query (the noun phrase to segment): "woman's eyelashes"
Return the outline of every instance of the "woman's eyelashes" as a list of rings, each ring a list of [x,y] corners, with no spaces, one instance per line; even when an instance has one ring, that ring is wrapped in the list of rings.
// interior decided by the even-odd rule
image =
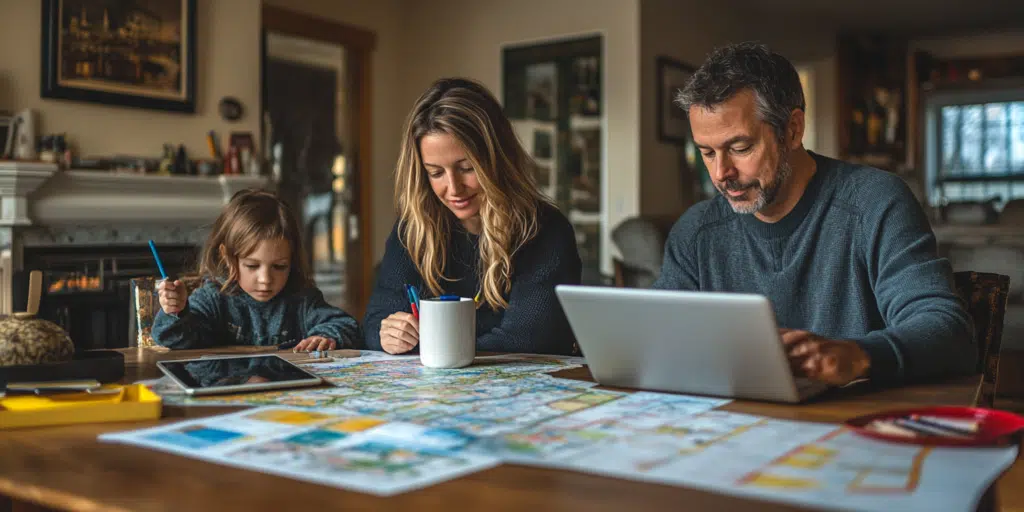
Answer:
[[[427,174],[430,179],[438,179],[442,178],[445,174],[445,170],[428,170]],[[457,169],[457,171],[466,174],[475,172],[475,168],[471,166],[467,167],[461,167]]]

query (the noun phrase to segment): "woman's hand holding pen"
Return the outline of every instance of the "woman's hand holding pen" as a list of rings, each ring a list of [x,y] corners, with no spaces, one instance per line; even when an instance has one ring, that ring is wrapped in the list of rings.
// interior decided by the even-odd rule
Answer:
[[[399,354],[407,352],[415,348],[418,343],[418,319],[412,314],[404,312],[396,312],[381,321],[380,336],[382,349],[390,354]]]

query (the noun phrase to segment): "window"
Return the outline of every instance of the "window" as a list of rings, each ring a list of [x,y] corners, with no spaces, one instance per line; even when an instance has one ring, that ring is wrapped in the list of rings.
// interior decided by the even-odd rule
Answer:
[[[928,101],[926,135],[929,202],[937,206],[950,202],[994,200],[998,208],[1013,199],[1024,198],[1024,91],[1016,90],[1000,94],[959,92],[943,97],[940,93]],[[1014,95],[1023,97],[1007,98]]]

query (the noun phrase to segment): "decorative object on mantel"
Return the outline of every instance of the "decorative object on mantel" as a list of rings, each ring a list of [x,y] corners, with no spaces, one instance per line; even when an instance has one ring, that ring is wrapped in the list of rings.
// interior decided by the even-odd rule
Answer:
[[[0,366],[31,365],[46,363],[58,363],[71,360],[75,350],[74,344],[65,331],[58,324],[37,317],[42,290],[42,273],[36,269],[30,273],[29,294],[26,312],[18,312],[5,317],[0,317]]]
[[[10,157],[12,149],[14,131],[13,127],[14,117],[12,113],[5,111],[0,111],[0,160],[11,158]]]
[[[25,109],[18,113],[13,122],[12,129],[14,133],[14,139],[11,153],[14,160],[33,161],[37,159],[36,144],[36,131],[35,126],[34,111],[30,109]]]
[[[258,177],[261,173],[261,166],[259,160],[259,156],[255,150],[253,137],[251,132],[231,132],[229,140],[229,154],[231,174],[245,174]],[[229,168],[226,164],[225,169]]]
[[[58,134],[54,135],[45,135],[40,138],[38,145],[39,153],[38,157],[41,162],[54,163],[63,168],[67,168],[71,161],[71,153],[64,134]]]
[[[149,109],[194,113],[196,101],[196,0],[147,0],[143,2],[113,2],[102,0],[43,0],[41,66],[42,70],[41,93],[42,98],[55,98]]]
[[[244,108],[238,99],[233,97],[223,97],[218,104],[219,113],[224,121],[235,122],[241,119],[244,114]]]
[[[689,124],[686,113],[675,104],[674,100],[679,90],[683,88],[696,69],[692,66],[666,56],[658,56],[657,61],[657,84],[658,136],[661,141],[681,145],[685,145],[690,136]]]

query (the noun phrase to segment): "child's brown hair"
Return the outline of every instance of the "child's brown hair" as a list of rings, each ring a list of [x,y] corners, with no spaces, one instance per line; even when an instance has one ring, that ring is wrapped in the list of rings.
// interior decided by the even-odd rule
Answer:
[[[313,282],[303,244],[298,220],[292,210],[274,193],[259,189],[245,189],[235,194],[213,225],[202,253],[199,264],[200,275],[222,281],[221,292],[231,294],[238,293],[239,258],[252,253],[262,241],[285,239],[291,248],[291,268],[285,291],[294,291],[312,286]]]

